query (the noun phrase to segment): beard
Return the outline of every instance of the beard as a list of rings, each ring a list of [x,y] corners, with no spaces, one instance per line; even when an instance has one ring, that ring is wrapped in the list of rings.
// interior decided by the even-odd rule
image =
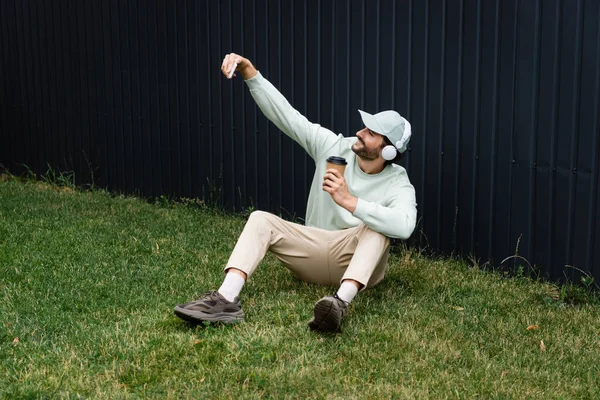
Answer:
[[[365,144],[362,140],[358,139],[352,146],[352,151],[359,157],[364,160],[371,161],[377,159],[379,156],[379,149],[371,149],[367,148]]]

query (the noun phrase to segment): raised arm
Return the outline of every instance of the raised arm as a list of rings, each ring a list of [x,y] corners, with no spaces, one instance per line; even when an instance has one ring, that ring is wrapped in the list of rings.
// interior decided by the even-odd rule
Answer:
[[[236,76],[235,72],[240,73],[245,80],[255,101],[265,116],[271,121],[284,133],[302,146],[312,158],[316,160],[320,150],[326,149],[336,142],[337,136],[332,132],[316,123],[312,123],[304,116],[292,107],[285,97],[266,79],[259,73],[249,60],[234,53],[225,56],[222,63],[221,70],[227,79],[231,79]],[[235,73],[231,74],[233,68]]]

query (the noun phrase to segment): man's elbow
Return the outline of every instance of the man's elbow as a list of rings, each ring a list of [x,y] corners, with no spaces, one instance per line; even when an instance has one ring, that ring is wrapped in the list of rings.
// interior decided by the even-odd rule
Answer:
[[[415,219],[410,218],[406,218],[405,220],[398,224],[398,228],[395,233],[394,238],[404,240],[408,240],[414,231],[416,224]]]

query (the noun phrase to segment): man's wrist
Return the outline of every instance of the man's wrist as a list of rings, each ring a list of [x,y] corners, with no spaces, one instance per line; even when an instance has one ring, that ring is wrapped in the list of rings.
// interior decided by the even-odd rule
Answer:
[[[350,195],[344,202],[342,207],[344,208],[352,214],[354,214],[358,201],[358,198],[354,196]]]
[[[248,80],[256,76],[257,72],[258,72],[254,66],[249,62],[251,61],[247,61],[248,65],[247,65],[242,69],[239,71],[244,80]]]

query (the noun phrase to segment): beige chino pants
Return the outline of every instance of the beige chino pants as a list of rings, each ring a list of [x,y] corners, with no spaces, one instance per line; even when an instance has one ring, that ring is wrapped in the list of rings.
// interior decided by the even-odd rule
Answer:
[[[362,288],[376,285],[383,279],[387,266],[390,241],[387,237],[372,230],[363,224],[356,227],[343,230],[331,231],[292,223],[267,212],[255,211],[250,216],[224,270],[234,267],[246,273],[249,278],[269,249],[280,260],[300,279],[307,282],[325,285],[335,285],[345,279],[355,280],[362,284]]]

